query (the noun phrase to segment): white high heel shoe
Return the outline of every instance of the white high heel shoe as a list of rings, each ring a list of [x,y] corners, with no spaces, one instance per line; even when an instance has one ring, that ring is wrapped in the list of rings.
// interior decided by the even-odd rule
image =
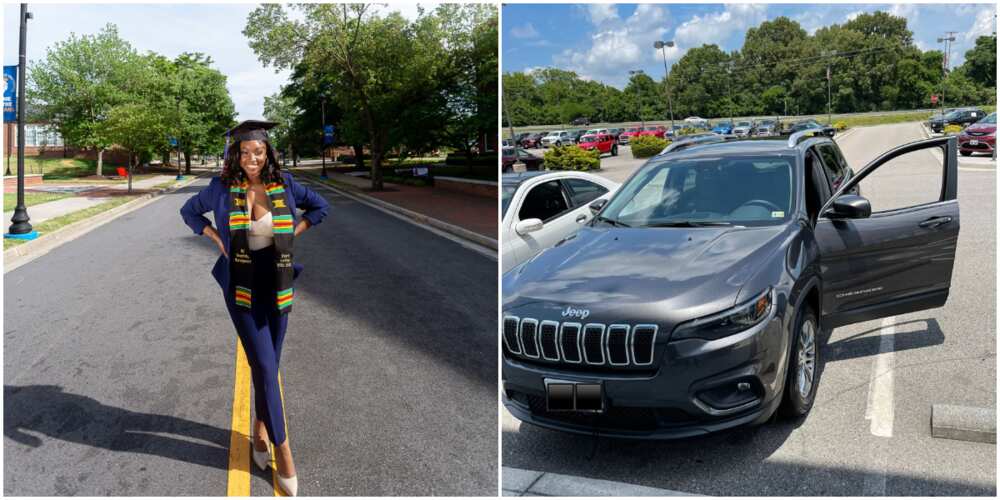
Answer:
[[[286,478],[277,473],[276,476],[278,485],[290,496],[297,496],[297,476],[293,476]]]
[[[252,455],[253,459],[256,464],[262,471],[266,471],[268,467],[270,461],[271,455],[271,443],[267,442],[267,451],[258,451],[255,447],[251,446],[252,450]]]

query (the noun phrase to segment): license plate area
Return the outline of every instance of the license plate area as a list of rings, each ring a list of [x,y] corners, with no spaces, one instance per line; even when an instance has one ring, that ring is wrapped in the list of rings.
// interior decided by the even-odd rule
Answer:
[[[599,413],[603,413],[605,407],[603,389],[603,384],[599,382],[580,382],[563,380],[545,379],[547,411],[554,412]]]
[[[969,141],[969,144],[974,146],[979,144],[979,141],[975,139],[973,139]]]

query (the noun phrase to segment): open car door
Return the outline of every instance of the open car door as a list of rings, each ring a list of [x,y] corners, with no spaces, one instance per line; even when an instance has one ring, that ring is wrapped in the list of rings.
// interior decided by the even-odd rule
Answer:
[[[941,137],[905,144],[883,154],[842,185],[820,210],[815,233],[820,252],[820,273],[823,278],[821,324],[828,328],[943,306],[948,297],[960,226],[957,193],[957,137]],[[873,212],[869,201],[851,192],[856,185],[891,160],[926,149],[914,156],[925,170],[931,161],[941,167],[940,193],[937,197],[937,183],[926,186],[928,198],[925,202]],[[920,189],[913,177],[890,187],[901,189]],[[924,174],[923,183],[929,178],[936,181],[936,177]]]

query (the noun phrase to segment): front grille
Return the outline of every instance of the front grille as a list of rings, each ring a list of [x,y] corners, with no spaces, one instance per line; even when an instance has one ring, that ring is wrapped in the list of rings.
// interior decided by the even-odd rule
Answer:
[[[576,323],[505,316],[503,320],[504,345],[507,353],[514,356],[534,360],[572,364],[578,364],[604,368],[649,366],[653,364],[654,350],[658,326],[650,324],[631,325],[627,324]]]

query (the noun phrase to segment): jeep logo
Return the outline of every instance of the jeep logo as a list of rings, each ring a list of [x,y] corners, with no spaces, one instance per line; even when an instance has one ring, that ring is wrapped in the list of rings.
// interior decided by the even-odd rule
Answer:
[[[569,306],[562,311],[562,317],[577,318],[581,320],[585,320],[589,315],[590,311],[586,309],[575,309],[571,307],[573,306]]]

